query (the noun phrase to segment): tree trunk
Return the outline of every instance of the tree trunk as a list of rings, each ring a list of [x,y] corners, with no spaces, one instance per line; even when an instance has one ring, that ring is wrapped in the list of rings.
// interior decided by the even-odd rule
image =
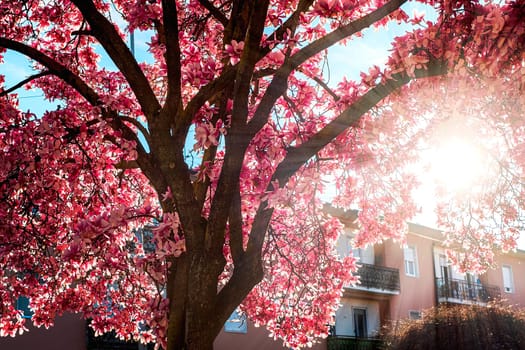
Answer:
[[[208,328],[206,324],[206,320],[211,318],[215,318],[217,316],[199,314],[197,317],[199,320],[198,324],[200,329],[190,329],[186,336],[186,350],[213,350],[213,343],[215,339],[218,335],[218,332],[214,332],[213,329]],[[174,350],[173,348],[168,350]]]
[[[167,350],[200,350],[212,349],[214,340],[220,331],[229,314],[234,310],[237,305],[223,305],[218,301],[217,290],[218,277],[224,266],[225,262],[223,257],[219,261],[215,261],[204,255],[196,256],[189,253],[179,261],[175,261],[170,270],[168,294],[170,298],[170,308],[168,328],[168,339]],[[228,313],[224,312],[225,307],[232,310]],[[219,313],[218,308],[223,310]]]

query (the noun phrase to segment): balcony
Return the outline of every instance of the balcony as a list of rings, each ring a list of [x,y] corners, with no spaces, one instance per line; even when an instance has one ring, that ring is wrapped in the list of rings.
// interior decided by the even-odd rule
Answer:
[[[94,331],[86,322],[86,349],[89,350],[154,350],[154,344],[152,343],[145,345],[130,341],[124,341],[117,338],[114,332],[105,333],[96,337]]]
[[[436,283],[439,302],[445,302],[461,304],[485,304],[490,301],[499,299],[501,296],[500,290],[498,286],[485,285],[485,284],[466,281],[465,280],[451,279],[437,278]]]
[[[353,286],[349,286],[350,289],[364,290],[382,294],[399,294],[400,288],[399,269],[385,267],[369,264],[361,263],[356,274],[360,277],[360,284]]]
[[[358,338],[352,337],[332,336],[327,337],[327,350],[377,350],[382,349],[382,341],[378,339],[374,338]]]

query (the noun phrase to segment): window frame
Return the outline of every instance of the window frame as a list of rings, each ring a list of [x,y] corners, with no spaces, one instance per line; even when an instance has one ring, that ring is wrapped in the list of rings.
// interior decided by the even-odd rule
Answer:
[[[408,314],[409,320],[421,320],[423,315],[422,316],[422,312],[419,310],[408,310]]]
[[[503,289],[505,293],[510,293],[508,294],[514,293],[515,289],[515,285],[514,283],[512,267],[511,265],[502,265],[502,275]],[[509,270],[508,271],[508,276],[509,280],[506,280],[506,276],[505,269]],[[507,285],[506,281],[507,282],[509,283]],[[506,289],[508,288],[509,290]]]
[[[403,259],[404,265],[405,275],[411,277],[419,277],[418,258],[417,253],[417,249],[415,245],[407,245],[403,247]],[[413,262],[413,274],[409,272],[407,266],[408,268],[407,262]],[[408,249],[412,251],[412,254],[413,260],[408,260],[407,257],[407,253]]]

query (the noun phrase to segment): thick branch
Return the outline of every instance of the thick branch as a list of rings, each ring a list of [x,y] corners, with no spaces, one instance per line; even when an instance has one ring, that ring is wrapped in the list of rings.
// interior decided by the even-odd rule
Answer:
[[[33,75],[21,81],[10,88],[7,89],[0,92],[0,97],[1,97],[5,96],[19,88],[28,83],[43,76],[49,75],[52,73],[51,72],[47,70]]]
[[[235,76],[238,65],[234,66],[226,66],[220,76],[200,89],[199,91],[188,104],[185,110],[184,124],[188,124],[196,111],[207,101],[220,92],[229,84],[233,81]],[[271,36],[281,40],[283,36],[288,30],[295,30],[295,28],[298,24],[300,15],[307,10],[313,2],[313,0],[301,0],[296,10],[286,21],[281,27],[274,32]],[[257,62],[272,50],[268,47],[260,48],[257,57]]]
[[[188,256],[182,256],[176,259],[173,258],[169,259],[170,264],[167,282],[167,296],[170,302],[167,335],[167,349],[184,349],[183,339],[184,341],[186,310],[186,297],[188,290],[188,271],[189,267]]]
[[[232,127],[234,128],[238,125],[246,122],[248,111],[248,98],[250,91],[250,85],[256,63],[259,59],[258,54],[260,42],[264,31],[264,26],[266,15],[268,9],[269,1],[257,1],[251,10],[247,33],[245,39],[245,45],[241,57],[235,80],[233,95]]]
[[[294,148],[289,149],[285,158],[278,166],[271,181],[278,180],[280,186],[284,186],[290,177],[313,156],[334,139],[348,128],[357,126],[362,116],[375,106],[383,99],[402,86],[408,83],[412,79],[405,73],[400,73],[392,76],[390,80],[373,88],[355,102],[316,134],[307,141]],[[415,71],[415,78],[420,78],[444,75],[447,71],[446,64],[440,61],[435,61],[430,63],[428,69],[420,69]]]
[[[99,95],[78,76],[63,65],[36,49],[25,44],[8,39],[0,37],[0,46],[20,53],[32,59],[47,68],[48,72],[64,81],[74,89],[94,107],[99,107],[102,115],[115,130],[120,130],[126,139],[135,141],[137,144],[137,149],[139,156],[145,156],[147,154],[139,141],[136,134],[127,126],[122,123],[116,112],[105,107],[100,100]],[[145,160],[143,157],[140,159]]]
[[[239,263],[244,253],[243,248],[242,222],[241,199],[240,190],[238,185],[234,192],[232,202],[230,208],[229,218],[230,238],[230,247],[234,265]]]
[[[150,118],[160,110],[160,105],[148,81],[131,52],[118,33],[113,24],[108,21],[96,8],[91,0],[72,0],[90,26],[90,30],[104,48],[115,64],[125,77],[138,100],[146,117]]]
[[[289,75],[302,64],[315,55],[333,45],[339,41],[352,35],[368,27],[398,9],[406,0],[392,0],[380,8],[365,16],[337,29],[323,37],[313,42],[302,49],[284,62],[283,66],[277,71],[271,83],[261,101],[250,123],[249,134],[253,135],[261,129],[267,121],[271,110],[279,97],[283,95],[287,87],[287,80]]]
[[[167,67],[168,88],[165,108],[168,108],[172,113],[182,108],[181,87],[181,61],[180,63],[181,54],[179,42],[178,18],[176,5],[174,1],[166,0],[162,0],[163,12],[163,26],[166,50],[165,54]]]
[[[221,23],[222,23],[225,28],[228,23],[228,20],[224,14],[211,3],[209,1],[205,0],[199,0],[199,2],[202,6],[208,10],[213,17]]]
[[[250,139],[264,126],[277,99],[286,92],[288,76],[303,63],[311,57],[339,41],[356,33],[369,26],[399,8],[406,0],[393,0],[376,11],[337,30],[305,47],[292,57],[286,60],[282,67],[277,71],[272,82],[268,88],[247,128],[242,133],[244,137]],[[240,264],[236,264],[233,276],[221,292],[221,300],[236,300],[240,289],[253,283],[252,278],[243,272],[245,269],[253,273],[262,269],[261,260],[261,252],[266,232],[274,210],[267,207],[267,203],[263,202],[260,206],[255,217],[246,251],[242,256]],[[262,57],[268,49],[264,48],[259,53]],[[300,3],[309,6],[308,0]],[[243,266],[248,260],[250,266]],[[282,176],[274,176],[279,180]],[[380,100],[379,98],[374,104]]]
[[[242,135],[242,131],[248,115],[248,107],[249,87],[258,56],[259,45],[263,35],[266,16],[270,0],[258,0],[250,9],[248,27],[245,39],[245,44],[234,85],[232,118],[230,131],[226,136],[226,147],[227,151],[214,198],[212,204],[209,219],[209,225],[206,235],[206,244],[215,249],[222,247],[221,243],[224,239],[224,232],[233,194],[239,187],[239,179],[245,150],[250,140]]]
[[[133,160],[129,161],[123,160],[116,164],[115,163],[115,168],[123,170],[130,169],[135,169],[139,168],[139,166],[137,162]]]
[[[49,73],[54,75],[66,82],[85,98],[92,106],[99,106],[101,105],[98,94],[90,87],[78,76],[71,71],[66,67],[38,50],[25,44],[8,39],[0,37],[0,47],[2,47],[16,51],[36,61],[44,66],[48,69]]]
[[[201,88],[199,91],[191,100],[187,105],[183,113],[183,116],[177,120],[176,127],[177,129],[186,130],[188,129],[194,115],[204,103],[223,91],[227,87],[231,84],[235,77],[237,67],[227,66],[222,72],[220,76]]]
[[[216,300],[221,304],[215,306],[215,309],[219,318],[227,318],[238,305],[243,301],[246,296],[263,278],[264,274],[261,257],[261,251],[256,254],[246,254],[235,263],[234,270],[232,276],[225,286],[220,291]]]
[[[372,25],[400,8],[407,0],[392,0],[381,7],[366,15],[339,28],[309,44],[294,55],[292,64],[297,67],[313,56],[337,43],[338,42],[355,34]]]
[[[403,72],[395,75],[385,83],[377,86],[361,97],[331,122],[315,135],[303,144],[289,150],[285,158],[279,165],[276,170],[268,187],[268,190],[273,190],[273,181],[277,180],[280,187],[285,186],[289,178],[303,165],[326,145],[339,135],[350,127],[358,125],[361,117],[383,99],[396,90],[409,82],[411,78]],[[261,203],[254,219],[245,256],[259,255],[264,243],[265,235],[273,213],[273,208],[269,208],[267,201]],[[447,72],[446,63],[435,61],[430,64],[428,69],[415,70],[415,78],[420,78],[444,75]]]

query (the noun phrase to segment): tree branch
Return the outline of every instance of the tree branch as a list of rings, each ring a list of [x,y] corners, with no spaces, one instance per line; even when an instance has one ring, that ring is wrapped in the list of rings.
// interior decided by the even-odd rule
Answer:
[[[164,107],[171,111],[169,114],[179,114],[174,112],[182,109],[181,86],[181,61],[180,63],[181,54],[179,42],[178,17],[176,5],[174,1],[166,0],[162,0],[163,14],[163,27],[166,50],[165,55],[166,59],[168,87],[166,97],[166,102]]]
[[[246,254],[235,264],[233,274],[224,287],[220,290],[216,299],[220,304],[214,307],[220,318],[227,318],[253,288],[256,285],[263,279],[264,274],[261,257],[261,251],[260,251],[250,255]]]
[[[139,166],[137,162],[133,160],[129,161],[124,160],[115,164],[115,168],[123,170],[130,169],[134,169],[139,168]]]
[[[122,131],[124,138],[137,142],[137,150],[140,156],[145,156],[146,153],[137,136],[128,126],[124,125],[115,111],[109,109],[102,103],[98,94],[77,75],[60,63],[36,49],[25,44],[5,38],[0,37],[0,46],[20,53],[32,59],[47,68],[48,72],[62,80],[74,89],[94,107],[100,108],[101,113],[105,120],[116,130]]]
[[[311,57],[346,37],[350,36],[367,27],[399,8],[407,0],[394,0],[379,9],[331,33],[325,37],[315,41],[301,50],[293,56],[285,61],[283,65],[276,73],[247,128],[243,128],[242,134],[250,139],[264,126],[277,99],[284,94],[287,88],[287,80],[290,73]],[[262,270],[261,259],[261,252],[266,232],[274,210],[267,207],[267,202],[262,202],[254,219],[246,251],[243,255],[242,261],[249,260],[251,265],[250,270]],[[244,276],[240,270],[244,269],[236,264],[233,276],[221,292],[224,298],[234,298],[235,290],[242,287],[251,280],[248,276]],[[266,47],[259,52],[259,59],[270,51]],[[311,2],[305,1],[300,4],[311,6]],[[279,172],[274,178],[284,178]]]
[[[120,36],[112,23],[109,22],[96,8],[91,0],[72,0],[90,26],[90,30],[104,48],[112,60],[122,73],[128,82],[136,97],[147,119],[151,118],[159,111],[161,107],[147,79],[129,49]]]
[[[338,116],[317,133],[305,142],[295,147],[289,149],[286,156],[276,169],[272,181],[278,180],[280,186],[284,186],[290,177],[303,165],[312,157],[324,147],[348,128],[358,126],[361,117],[368,112],[371,108],[375,106],[383,99],[402,86],[407,84],[412,78],[403,72],[393,75],[391,79],[382,84],[378,85],[370,90],[356,101]],[[414,78],[422,78],[438,76],[446,74],[447,70],[445,62],[435,60],[430,62],[427,69],[416,69]]]
[[[291,63],[294,65],[294,69],[318,53],[330,47],[336,43],[355,34],[379,21],[401,7],[407,0],[392,0],[381,7],[366,15],[339,28],[309,44],[294,55]]]
[[[289,149],[285,158],[279,165],[276,170],[268,187],[269,191],[273,190],[274,181],[277,180],[280,187],[285,186],[290,177],[303,165],[326,145],[339,135],[350,127],[357,126],[362,116],[384,98],[402,86],[406,84],[412,79],[405,73],[400,73],[392,76],[390,80],[373,88],[355,102],[321,130],[304,143],[296,147]],[[269,208],[267,201],[263,201],[260,205],[254,219],[245,255],[249,256],[254,254],[258,254],[262,248],[267,229],[273,213],[273,208]],[[447,66],[445,62],[435,60],[429,64],[427,69],[420,69],[415,71],[415,78],[423,78],[444,75],[447,71]]]
[[[232,257],[234,265],[239,263],[243,256],[243,246],[242,223],[241,198],[239,186],[238,185],[234,192],[232,202],[230,208],[229,219],[230,227],[230,245]]]
[[[181,129],[188,129],[192,119],[195,114],[204,103],[223,91],[235,78],[237,66],[226,66],[219,77],[218,77],[201,88],[198,92],[187,105],[183,113],[183,117],[177,120],[176,128]]]
[[[264,30],[264,25],[269,4],[269,0],[257,0],[249,10],[249,19],[244,48],[235,80],[233,94],[233,107],[231,121],[231,128],[225,137],[227,150],[223,166],[211,207],[205,240],[215,249],[222,247],[221,241],[224,241],[224,231],[229,213],[228,208],[231,204],[235,191],[239,190],[239,181],[245,150],[251,140],[242,133],[248,114],[248,101],[252,76],[258,57],[259,46]]]
[[[228,96],[231,96],[231,84],[227,90],[223,90],[217,97],[210,100],[210,104],[215,104],[219,106],[218,111],[211,120],[211,122],[214,126],[219,120],[226,120],[228,111],[227,110],[227,104]],[[211,182],[209,176],[204,176],[202,181],[194,181],[194,189],[195,197],[199,205],[201,211],[203,209],[208,189]],[[210,145],[204,152],[201,162],[201,171],[210,164],[213,164],[217,153],[217,145]]]
[[[21,81],[10,88],[7,89],[0,92],[0,97],[1,97],[5,96],[33,80],[40,78],[40,77],[52,74],[50,71],[47,70],[33,75]]]
[[[306,73],[301,69],[299,68],[298,70],[302,73],[306,75],[308,77],[313,80],[323,88],[327,93],[331,95],[334,100],[334,101],[338,101],[340,98],[327,84],[318,77],[316,76],[311,76]]]
[[[127,116],[122,116],[121,114],[120,119],[133,125],[143,134],[145,139],[149,146],[150,144],[151,146],[151,139],[149,131],[147,130],[145,126],[135,119]]]
[[[85,98],[91,105],[100,107],[102,104],[97,93],[82,80],[79,76],[75,74],[66,67],[38,50],[22,43],[5,38],[0,37],[0,47],[2,47],[16,51],[36,61],[46,67],[49,73],[54,75],[66,82]]]
[[[199,2],[202,6],[208,10],[213,17],[226,27],[228,23],[228,19],[220,10],[216,8],[213,4],[206,0],[199,0]]]
[[[199,90],[199,91],[188,104],[186,108],[185,115],[193,115],[205,102],[218,93],[234,79],[238,65],[232,66],[226,66],[220,76]],[[274,36],[277,40],[281,39],[288,29],[295,29],[301,14],[309,8],[313,2],[313,0],[301,0],[295,12],[287,19],[285,23],[270,36]],[[257,60],[258,61],[272,50],[268,47],[259,49]]]
[[[313,4],[314,0],[301,0],[298,4],[297,8],[291,16],[278,28],[272,33],[267,38],[273,38],[278,41],[282,40],[285,35],[289,30],[294,33],[299,21],[301,14],[308,10],[312,4]],[[267,53],[271,51],[270,47],[265,47],[261,52],[262,57],[266,55]]]
[[[232,66],[226,66],[220,75],[220,76],[215,79],[200,89],[198,93],[193,97],[186,107],[183,120],[180,121],[181,127],[188,125],[196,111],[207,101],[220,92],[234,80],[239,64]],[[296,10],[286,21],[283,25],[272,34],[277,40],[282,39],[283,35],[289,30],[295,30],[301,14],[307,10],[313,2],[313,0],[301,0]],[[257,56],[257,62],[272,50],[268,47],[260,48]]]
[[[392,0],[380,8],[367,15],[333,31],[325,36],[311,43],[286,60],[276,73],[260,103],[250,123],[249,130],[249,135],[254,135],[264,126],[277,99],[286,92],[288,76],[296,69],[310,58],[333,45],[339,41],[356,33],[368,27],[398,9],[406,0]]]
[[[233,95],[232,128],[234,128],[240,123],[245,124],[248,112],[248,98],[250,91],[250,85],[256,63],[259,59],[258,54],[262,37],[264,30],[264,22],[266,17],[266,13],[269,5],[269,1],[257,1],[251,10],[247,33],[246,35],[244,48],[239,63],[235,80]]]

